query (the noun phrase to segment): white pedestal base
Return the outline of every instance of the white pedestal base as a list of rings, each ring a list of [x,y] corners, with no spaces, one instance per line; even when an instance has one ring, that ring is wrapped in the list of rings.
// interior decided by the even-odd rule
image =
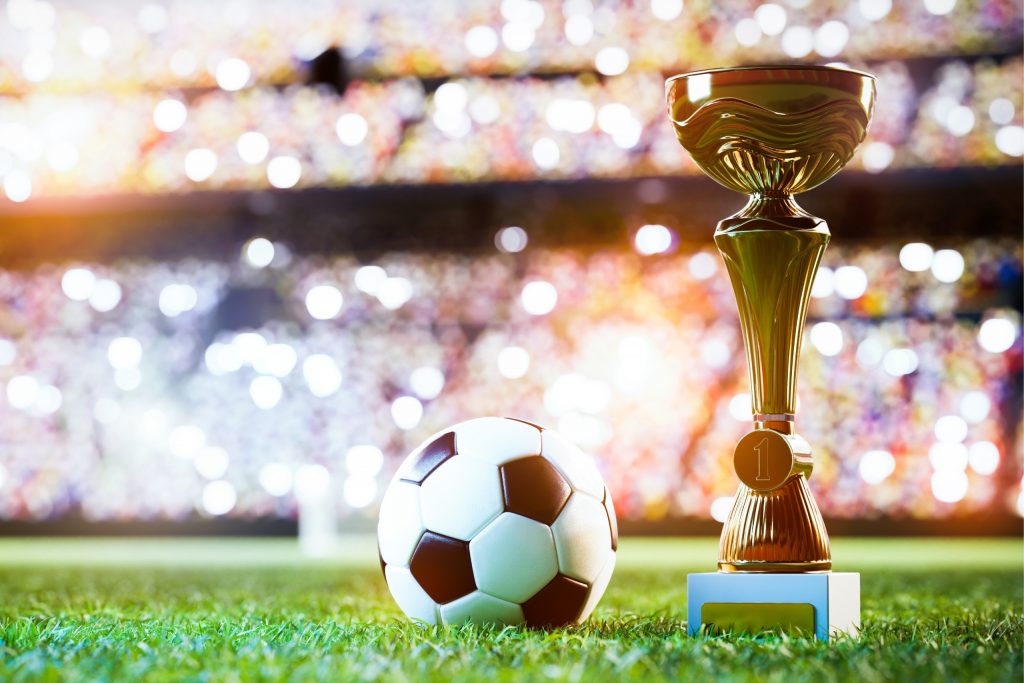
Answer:
[[[757,631],[777,629],[813,632],[817,639],[827,641],[834,634],[858,635],[860,627],[860,575],[856,573],[712,573],[690,574],[687,581],[688,611],[688,635],[700,635],[706,627],[724,631],[735,630]]]

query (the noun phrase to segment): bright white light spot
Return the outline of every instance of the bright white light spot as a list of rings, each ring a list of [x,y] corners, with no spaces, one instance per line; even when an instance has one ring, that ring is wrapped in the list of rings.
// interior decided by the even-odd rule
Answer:
[[[960,413],[969,424],[978,424],[984,421],[987,417],[991,409],[991,401],[986,393],[979,391],[971,391],[964,395],[960,402]]]
[[[969,449],[969,462],[971,469],[982,475],[989,475],[995,472],[998,467],[1000,460],[1000,453],[998,447],[990,441],[980,441],[971,445]]]
[[[282,398],[283,390],[281,383],[277,378],[269,376],[261,376],[252,380],[250,384],[250,395],[255,405],[264,410],[269,410],[275,407]]]
[[[753,419],[752,401],[750,393],[741,393],[735,395],[730,399],[728,408],[731,416],[738,421],[748,422]]]
[[[1001,353],[1011,348],[1017,336],[1017,330],[1015,324],[1009,319],[995,317],[984,321],[978,330],[978,340],[983,349],[992,353]]]
[[[243,354],[234,344],[224,344],[216,341],[208,347],[204,355],[205,363],[212,374],[221,375],[239,370],[245,362]]]
[[[201,182],[211,177],[216,170],[218,163],[218,157],[212,150],[204,148],[198,148],[190,151],[186,154],[184,162],[185,173],[188,178],[195,182]]]
[[[17,375],[9,380],[6,387],[6,396],[9,403],[13,408],[20,410],[25,410],[29,408],[36,402],[41,388],[39,382],[33,377],[26,375]]]
[[[171,284],[164,287],[161,291],[158,302],[159,309],[166,317],[176,317],[195,308],[198,302],[198,296],[196,290],[189,284]]]
[[[539,27],[543,23],[544,17],[544,9],[542,5],[534,0],[502,0],[501,5],[501,13],[504,18],[511,22],[524,22],[535,28]]]
[[[58,411],[62,404],[63,398],[62,393],[57,387],[50,385],[43,385],[40,388],[32,409],[37,415],[50,415]]]
[[[1002,153],[1015,157],[1019,157],[1024,156],[1024,127],[1015,125],[1001,127],[997,132],[995,138],[995,143],[997,147]]]
[[[194,458],[206,446],[206,436],[202,429],[193,425],[182,425],[173,429],[168,436],[168,446],[171,453],[175,456],[184,459]]]
[[[32,184],[31,179],[28,174],[20,170],[14,170],[7,173],[3,179],[3,185],[4,191],[9,200],[16,203],[24,202],[32,195]]]
[[[478,123],[486,125],[497,121],[500,116],[501,110],[498,101],[490,95],[482,94],[473,99],[469,106],[469,113],[471,118]]]
[[[288,376],[294,368],[297,362],[297,354],[291,346],[285,343],[276,343],[265,346],[253,360],[253,367],[256,372],[281,378]]]
[[[597,115],[597,122],[600,129],[609,135],[613,135],[624,126],[628,125],[636,119],[627,105],[621,103],[613,102],[601,106]]]
[[[511,22],[504,25],[501,32],[502,37],[502,41],[509,50],[513,52],[523,52],[529,49],[533,43],[535,38],[535,32],[533,27],[526,23],[520,22]]]
[[[354,276],[354,285],[361,291],[371,295],[375,295],[381,286],[387,279],[387,275],[385,270],[379,266],[373,265],[359,267]]]
[[[318,285],[311,288],[307,293],[305,299],[305,305],[312,318],[319,320],[330,320],[337,316],[343,307],[343,296],[336,286],[330,285]]]
[[[376,495],[378,486],[375,478],[356,475],[352,475],[345,480],[343,487],[343,497],[347,505],[354,509],[360,509],[369,505],[374,499]]]
[[[96,281],[91,293],[89,295],[88,300],[91,307],[98,312],[108,312],[114,309],[120,301],[122,296],[122,291],[120,286],[116,281],[109,279],[100,279]]]
[[[849,30],[845,23],[835,20],[825,22],[816,32],[814,36],[814,50],[823,57],[834,57],[841,53],[847,44],[850,35]]]
[[[528,242],[528,236],[526,232],[523,228],[516,226],[510,226],[497,231],[495,238],[495,243],[497,248],[501,251],[507,253],[518,253],[524,250]]]
[[[465,36],[465,45],[468,52],[475,57],[480,58],[484,58],[488,57],[494,53],[498,46],[498,36],[494,29],[489,26],[475,26],[468,30]]]
[[[962,442],[966,439],[968,431],[968,426],[964,419],[956,415],[947,415],[939,418],[935,425],[934,431],[937,439],[942,442],[958,443]]]
[[[158,33],[164,30],[168,23],[168,15],[164,5],[154,2],[145,4],[139,9],[137,17],[138,23],[144,32],[152,34]]]
[[[547,388],[544,394],[544,404],[549,413],[560,416],[577,409],[589,387],[589,383],[586,377],[578,373],[568,373],[560,376]]]
[[[339,117],[336,122],[335,131],[340,141],[345,145],[351,147],[356,146],[363,142],[368,133],[368,123],[364,117],[356,113],[346,113]]]
[[[253,364],[263,351],[267,344],[266,340],[261,334],[254,332],[244,332],[236,335],[232,341],[231,345],[241,358],[242,363]]]
[[[640,254],[647,255],[651,255],[665,252],[672,246],[673,238],[673,234],[667,227],[657,224],[649,224],[641,227],[637,232],[634,238],[634,244],[636,249]]]
[[[961,472],[965,470],[968,464],[968,450],[962,443],[952,442],[940,442],[932,445],[929,450],[929,461],[935,471],[950,471]]]
[[[408,396],[401,396],[393,401],[391,408],[391,412],[392,418],[399,429],[408,430],[415,428],[419,423],[422,418],[423,412],[423,407],[419,400],[414,397]]]
[[[422,399],[427,400],[431,400],[437,397],[441,392],[445,384],[445,378],[443,373],[439,369],[429,366],[424,366],[416,369],[411,373],[409,381],[413,392]]]
[[[651,11],[654,17],[662,21],[670,21],[677,18],[681,13],[684,5],[683,0],[651,0]]]
[[[554,168],[558,163],[560,159],[560,151],[557,143],[549,137],[542,137],[533,144],[532,151],[532,155],[535,162],[538,167],[544,170],[548,170]]]
[[[1018,494],[1016,501],[1016,511],[1019,516],[1024,517],[1024,482],[1022,482],[1022,490]]]
[[[449,137],[455,139],[463,137],[471,132],[472,126],[469,116],[462,110],[447,109],[437,108],[434,113],[432,119],[435,126]]]
[[[858,0],[858,7],[861,14],[870,21],[879,21],[888,15],[892,8],[892,0]]]
[[[558,297],[557,291],[553,284],[542,280],[538,280],[527,283],[522,290],[520,299],[524,309],[531,315],[544,315],[550,313],[557,303]]]
[[[383,465],[383,453],[377,446],[362,444],[350,447],[347,452],[345,460],[346,468],[349,473],[357,476],[372,477],[379,473]]]
[[[34,83],[38,83],[45,80],[52,74],[53,68],[53,60],[49,52],[38,50],[33,50],[26,55],[22,62],[22,72],[27,81]]]
[[[962,137],[966,135],[973,129],[975,122],[975,115],[971,109],[962,105],[958,105],[949,112],[946,119],[946,125],[951,134],[957,137]]]
[[[245,87],[249,82],[251,75],[251,70],[247,63],[241,59],[237,58],[229,58],[223,60],[217,64],[215,76],[219,87],[226,91],[236,91]]]
[[[63,173],[71,170],[76,166],[79,160],[79,155],[76,146],[70,143],[59,141],[55,141],[48,146],[46,154],[47,162],[51,169],[57,172]]]
[[[931,270],[935,278],[941,282],[946,283],[953,283],[960,279],[964,271],[964,260],[961,254],[957,251],[953,249],[944,249],[936,252],[932,261]]]
[[[0,338],[0,366],[6,366],[12,364],[17,356],[17,350],[15,345],[11,340]]]
[[[62,275],[61,284],[62,290],[69,299],[76,301],[87,301],[94,291],[96,283],[96,278],[92,271],[84,268],[71,268]]]
[[[200,475],[207,479],[218,479],[226,473],[229,465],[229,454],[222,448],[209,446],[204,448],[196,454],[193,463],[195,468]]]
[[[965,497],[968,489],[968,479],[965,473],[961,471],[936,471],[931,478],[931,486],[934,497],[941,502],[950,503],[957,503]]]
[[[630,61],[629,56],[625,49],[618,47],[605,47],[598,52],[595,58],[595,67],[599,73],[608,76],[613,76],[622,74],[628,69]]]
[[[588,100],[578,99],[556,98],[547,107],[545,117],[549,125],[555,130],[565,131],[578,134],[589,131],[592,127],[596,117],[593,105]]]
[[[835,356],[842,350],[844,342],[842,330],[835,322],[820,322],[813,325],[810,331],[810,340],[813,346],[824,356],[830,357]]]
[[[698,280],[705,280],[711,277],[717,271],[718,263],[714,256],[706,252],[701,251],[694,254],[690,258],[688,264],[688,270],[693,277]]]
[[[508,379],[517,379],[523,377],[528,371],[530,364],[530,355],[524,348],[516,346],[510,346],[502,349],[499,353],[497,358],[497,362],[499,373],[504,377]]]
[[[995,124],[1003,125],[1011,123],[1015,114],[1015,108],[1012,102],[1006,98],[997,98],[991,102],[988,112],[991,119]]]
[[[834,293],[834,273],[832,269],[822,265],[817,272],[812,287],[811,296],[815,298],[826,298]]]
[[[164,99],[159,102],[154,109],[153,118],[154,124],[158,130],[165,132],[172,132],[181,128],[186,121],[188,112],[184,103],[176,99]]]
[[[412,284],[408,279],[401,277],[387,277],[379,286],[376,295],[380,303],[388,310],[396,310],[400,308],[411,299],[413,292]]]
[[[780,5],[773,3],[767,3],[759,6],[754,13],[754,17],[758,25],[763,33],[770,36],[774,36],[782,33],[786,25],[787,17],[785,9]]]
[[[566,38],[570,44],[579,47],[586,45],[592,39],[594,32],[594,28],[593,23],[589,17],[581,14],[574,14],[566,19],[564,30]]]
[[[879,450],[873,450],[865,453],[861,458],[859,465],[859,472],[861,477],[866,483],[874,485],[882,482],[892,474],[895,468],[895,460],[889,451]]]
[[[956,4],[956,0],[923,0],[926,10],[933,15],[945,15],[950,13],[954,8]]]
[[[844,266],[835,270],[833,281],[836,293],[841,297],[848,300],[854,300],[860,297],[865,293],[868,283],[866,273],[860,268],[856,266]]]
[[[115,338],[109,343],[107,353],[108,361],[114,369],[131,368],[138,366],[141,361],[143,353],[143,349],[141,343],[135,338],[126,336]]]
[[[701,358],[707,366],[716,369],[724,367],[733,358],[732,353],[728,345],[719,340],[713,339],[709,339],[701,342],[699,349]]]
[[[716,522],[724,523],[732,509],[734,502],[734,497],[730,496],[723,496],[713,500],[710,506],[710,515]]]
[[[292,472],[290,468],[282,463],[273,462],[265,465],[260,469],[258,477],[260,484],[266,492],[275,497],[280,497],[285,495],[291,490],[292,482]]]
[[[863,165],[866,170],[871,173],[879,173],[889,167],[894,160],[895,152],[892,146],[886,142],[878,141],[874,141],[867,144],[864,148],[862,159]]]
[[[321,398],[334,394],[340,387],[342,383],[342,374],[332,357],[322,354],[314,354],[307,357],[303,363],[303,376],[312,394]]]
[[[268,180],[273,187],[280,189],[288,189],[294,187],[301,178],[302,168],[300,161],[292,156],[283,155],[272,158],[268,163],[266,171]]]
[[[253,131],[248,131],[241,134],[236,143],[236,148],[239,156],[246,164],[257,164],[262,162],[266,157],[269,152],[269,142],[266,136],[259,132]]]
[[[83,52],[87,55],[94,58],[99,58],[105,55],[109,50],[111,46],[111,41],[110,36],[106,29],[99,26],[90,26],[82,31],[79,37],[79,45]]]
[[[927,270],[931,267],[934,254],[932,247],[925,243],[914,242],[904,245],[899,252],[899,259],[903,268],[911,272],[922,272]]]
[[[741,45],[747,47],[753,46],[761,40],[762,32],[760,27],[756,20],[749,18],[744,18],[737,23],[734,31],[737,42]]]
[[[249,241],[244,248],[244,253],[246,261],[252,266],[256,268],[263,268],[269,265],[273,260],[275,253],[275,248],[272,242],[260,236]]]
[[[294,476],[294,489],[296,497],[301,503],[308,503],[322,500],[330,490],[331,477],[330,473],[323,465],[315,464],[307,464],[299,467]]]
[[[882,361],[883,367],[886,373],[896,377],[908,375],[914,372],[918,366],[918,358],[916,353],[912,349],[904,348],[898,348],[887,351],[884,355]]]
[[[791,26],[784,31],[781,41],[782,50],[787,55],[794,58],[800,58],[809,54],[814,47],[815,41],[813,32],[808,27],[802,26]]]
[[[214,516],[224,515],[233,509],[237,501],[237,494],[233,485],[229,482],[222,480],[209,482],[204,488],[202,495],[202,506],[207,513]]]

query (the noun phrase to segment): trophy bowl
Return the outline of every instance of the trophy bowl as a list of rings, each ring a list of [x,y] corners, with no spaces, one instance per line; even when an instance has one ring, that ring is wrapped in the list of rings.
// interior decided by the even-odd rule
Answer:
[[[790,195],[805,191],[827,181],[848,162],[865,135],[875,99],[874,77],[854,70],[814,66],[758,66],[698,71],[677,76],[665,82],[670,117],[680,143],[704,172],[729,189],[752,195],[771,196]]]

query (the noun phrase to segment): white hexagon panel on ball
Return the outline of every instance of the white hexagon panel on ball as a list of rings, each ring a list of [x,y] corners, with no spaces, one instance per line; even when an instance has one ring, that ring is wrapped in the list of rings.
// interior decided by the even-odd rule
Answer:
[[[500,478],[497,467],[483,460],[456,455],[443,463],[426,478],[421,487],[421,505],[423,522],[427,529],[443,535],[465,541],[471,540],[476,533],[502,512],[504,508]]]
[[[470,552],[475,580],[479,589],[489,594],[514,603],[522,603],[534,595],[559,573],[554,542],[549,527],[533,520],[511,513],[504,513],[470,541]]]

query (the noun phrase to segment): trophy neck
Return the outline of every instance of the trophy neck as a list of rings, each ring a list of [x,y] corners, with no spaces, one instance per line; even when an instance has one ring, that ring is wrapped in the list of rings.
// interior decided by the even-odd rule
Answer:
[[[795,416],[797,369],[808,300],[818,266],[830,237],[827,225],[821,220],[806,213],[789,197],[766,197],[754,196],[742,211],[721,223],[715,235],[715,242],[727,266],[737,302],[745,345],[755,421],[777,423],[792,422]],[[779,430],[791,434],[792,428]]]

